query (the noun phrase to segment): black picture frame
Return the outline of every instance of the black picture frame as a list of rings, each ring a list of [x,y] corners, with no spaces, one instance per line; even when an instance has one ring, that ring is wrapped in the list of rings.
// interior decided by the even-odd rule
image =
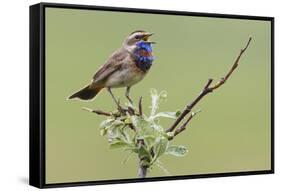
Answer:
[[[267,174],[274,173],[274,17],[263,17],[259,16],[237,15],[219,14],[209,13],[201,13],[177,11],[160,10],[127,8],[115,7],[91,6],[85,5],[61,4],[53,3],[41,3],[30,6],[30,70],[30,127],[29,131],[30,135],[29,145],[30,152],[29,159],[29,184],[39,188],[47,188],[73,186],[123,183],[142,182],[172,180],[198,178],[220,177],[248,175]],[[45,8],[48,7],[70,9],[78,9],[110,11],[125,12],[148,13],[170,15],[195,16],[200,17],[227,18],[232,18],[254,20],[259,20],[270,21],[271,25],[271,169],[267,170],[243,172],[215,173],[209,174],[190,175],[182,176],[173,176],[157,177],[141,179],[131,179],[111,180],[76,182],[66,183],[46,184],[45,179],[45,128],[45,47]]]

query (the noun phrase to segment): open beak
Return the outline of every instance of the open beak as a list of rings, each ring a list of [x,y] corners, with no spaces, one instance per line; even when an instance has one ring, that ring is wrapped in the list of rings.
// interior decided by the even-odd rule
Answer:
[[[155,33],[146,33],[143,38],[143,40],[149,43],[154,44],[157,42],[149,41],[149,37],[153,35]]]

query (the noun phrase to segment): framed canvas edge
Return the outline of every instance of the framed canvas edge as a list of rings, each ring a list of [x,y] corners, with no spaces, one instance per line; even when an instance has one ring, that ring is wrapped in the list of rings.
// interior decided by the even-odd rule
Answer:
[[[42,22],[41,4],[36,4],[29,7],[29,49],[30,53],[29,58],[30,65],[29,70],[29,184],[36,187],[42,188],[44,184],[42,175],[44,174],[42,169],[44,165],[43,162],[43,143],[42,136],[43,138],[42,120],[42,114],[41,112],[42,108],[41,104],[42,100],[42,96],[41,91],[42,87],[41,78],[42,78],[40,70],[43,65],[42,60],[42,33],[41,35],[42,27],[41,28]]]
[[[31,5],[29,10],[30,14],[30,37],[30,83],[30,94],[29,99],[30,103],[29,112],[30,117],[29,138],[29,184],[39,188],[47,188],[94,185],[124,183],[149,182],[156,181],[179,180],[186,179],[219,177],[240,176],[248,175],[273,174],[275,166],[274,155],[274,17],[255,16],[209,13],[177,11],[166,10],[144,9],[134,8],[82,5],[55,3],[38,3],[40,4]],[[45,138],[45,9],[49,7],[54,8],[84,9],[91,10],[111,11],[120,12],[145,13],[155,14],[174,15],[190,16],[237,19],[259,20],[270,21],[271,25],[271,169],[265,170],[219,173],[176,176],[150,177],[142,179],[137,178],[131,179],[123,179],[76,182],[54,183],[46,183]]]

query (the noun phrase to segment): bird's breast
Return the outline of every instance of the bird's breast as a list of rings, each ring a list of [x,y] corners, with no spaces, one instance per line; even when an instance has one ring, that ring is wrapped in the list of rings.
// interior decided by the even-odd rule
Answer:
[[[154,59],[153,54],[152,56],[152,52],[146,51],[148,50],[141,49],[135,52],[135,63],[138,68],[144,72],[148,71],[152,65],[152,63]]]
[[[131,62],[128,63],[123,65],[121,69],[113,73],[108,79],[105,84],[106,87],[126,87],[131,86],[137,83],[143,79],[146,73],[145,73],[138,68]]]
[[[139,42],[136,47],[134,51],[134,58],[135,64],[141,71],[146,72],[149,70],[152,65],[154,58],[152,54],[152,48],[151,43],[143,42]]]

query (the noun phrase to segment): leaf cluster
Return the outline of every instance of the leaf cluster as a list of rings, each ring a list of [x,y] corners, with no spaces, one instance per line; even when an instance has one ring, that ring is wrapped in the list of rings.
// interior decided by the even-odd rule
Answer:
[[[160,123],[160,119],[163,118],[176,119],[181,113],[180,111],[172,112],[158,112],[159,107],[160,103],[164,101],[167,97],[167,93],[164,91],[159,92],[155,89],[151,89],[151,98],[150,115],[141,114],[137,112],[131,113],[127,112],[123,114],[117,111],[113,112],[113,114],[100,123],[100,129],[101,135],[106,136],[110,145],[110,149],[122,149],[129,152],[137,155],[140,160],[140,165],[145,167],[150,168],[155,164],[160,165],[159,160],[160,157],[165,154],[172,155],[177,157],[181,157],[185,155],[187,151],[186,147],[182,146],[170,145],[169,137],[173,136],[173,132],[165,132],[165,130]],[[128,108],[135,111],[138,110],[133,105],[129,104]]]

